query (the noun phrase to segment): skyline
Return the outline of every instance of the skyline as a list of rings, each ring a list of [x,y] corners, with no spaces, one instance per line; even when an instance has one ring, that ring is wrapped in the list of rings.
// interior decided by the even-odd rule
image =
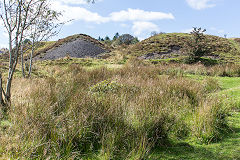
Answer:
[[[116,32],[123,34],[128,33],[139,38],[141,40],[149,37],[152,31],[171,33],[174,32],[189,32],[194,27],[201,27],[207,29],[207,34],[215,35],[223,37],[226,34],[228,38],[231,37],[240,37],[240,33],[237,28],[240,28],[240,23],[237,16],[240,11],[238,8],[240,1],[234,0],[167,0],[169,1],[161,0],[133,0],[129,1],[125,0],[118,1],[108,0],[97,0],[95,4],[90,3],[88,4],[83,0],[52,0],[52,9],[63,12],[63,15],[60,20],[65,21],[75,19],[69,23],[64,25],[58,36],[52,38],[52,40],[57,40],[71,35],[80,33],[87,34],[95,38],[108,36],[112,38]],[[1,48],[7,46],[7,35],[4,31],[3,27],[1,25],[0,30],[1,34],[0,45]]]

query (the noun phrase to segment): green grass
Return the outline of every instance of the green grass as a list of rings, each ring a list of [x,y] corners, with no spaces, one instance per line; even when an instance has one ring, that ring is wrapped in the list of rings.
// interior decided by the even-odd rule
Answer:
[[[236,160],[240,159],[240,114],[239,112],[235,112],[228,118],[232,131],[232,132],[221,141],[217,143],[208,144],[208,145],[194,143],[185,141],[185,142],[173,144],[171,147],[163,147],[159,148],[152,153],[149,157],[149,160],[170,160],[168,159],[175,160],[228,160]]]
[[[231,89],[235,88],[240,87],[240,77],[217,77],[217,78],[219,81],[221,85],[222,89],[226,90],[227,89]]]
[[[240,77],[212,77],[210,78],[214,78],[218,80],[223,91],[224,90],[231,89],[240,87]],[[195,79],[200,81],[205,79],[208,78],[209,78],[209,76],[197,75],[187,74],[186,77],[188,77],[192,79]]]
[[[228,122],[230,129],[222,140],[216,143],[206,144],[198,144],[190,140],[186,140],[181,142],[176,143],[172,142],[172,146],[164,146],[157,149],[149,156],[149,160],[189,160],[236,160],[240,159],[240,112],[232,112],[228,118]],[[239,102],[240,96],[240,77],[212,77],[218,80],[222,90],[217,93],[230,97],[234,100]],[[202,81],[210,76],[190,75],[185,75],[190,78],[198,81]]]
[[[240,102],[240,77],[220,77],[222,78],[217,78],[219,81],[221,85],[222,89],[223,90],[218,93],[224,95],[225,95],[233,101]]]
[[[240,102],[240,77],[213,77],[211,78],[217,79],[221,88],[221,91],[217,92],[217,94],[222,96],[223,95],[228,97],[231,101],[235,101],[235,103],[236,103]],[[188,74],[186,76],[192,79],[199,80],[197,81],[202,81],[207,78],[209,78],[209,76],[196,75],[192,75]]]

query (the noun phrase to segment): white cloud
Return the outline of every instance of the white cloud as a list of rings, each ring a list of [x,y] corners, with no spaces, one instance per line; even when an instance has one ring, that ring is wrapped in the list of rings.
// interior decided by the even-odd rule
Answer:
[[[53,3],[52,7],[54,10],[61,11],[63,16],[61,17],[60,21],[62,21],[66,22],[70,20],[74,20],[67,24],[71,24],[75,21],[81,21],[95,23],[100,24],[110,22],[120,22],[119,26],[124,27],[131,27],[132,24],[132,32],[133,30],[135,36],[139,36],[144,37],[148,36],[150,32],[155,31],[159,31],[159,27],[155,24],[151,22],[153,21],[157,21],[165,19],[171,19],[169,20],[175,19],[175,18],[172,13],[156,12],[150,11],[146,11],[139,9],[134,9],[128,8],[130,9],[122,10],[117,12],[113,12],[108,15],[104,16],[101,15],[96,12],[93,12],[79,5],[85,4],[87,3],[83,0],[53,0]],[[104,1],[102,0],[97,0],[100,1]]]
[[[217,5],[213,2],[215,2],[215,0],[186,0],[186,1],[190,7],[194,8],[192,9],[202,10],[202,9],[215,7]]]
[[[8,34],[3,26],[3,24],[1,24],[0,27],[0,34],[1,32],[0,37],[1,37],[0,42],[0,48],[7,48],[8,46],[8,42],[7,44],[8,38]]]
[[[4,38],[8,38],[9,35],[8,34],[6,31],[3,31],[2,34]]]
[[[109,21],[109,18],[105,17],[102,16],[97,13],[93,12],[90,11],[84,8],[76,6],[72,6],[66,5],[60,2],[56,2],[56,0],[52,6],[52,7],[54,10],[61,11],[63,15],[61,18],[61,21],[66,21],[64,22],[71,20],[82,20],[86,22],[94,22],[99,24],[100,23],[104,23]]]
[[[121,23],[120,26],[124,28],[130,27],[129,26],[129,25],[124,23]]]
[[[135,36],[139,36],[145,34],[145,35],[151,33],[149,32],[155,31],[159,32],[160,31],[159,27],[155,24],[151,22],[143,21],[137,21],[139,22],[134,22],[133,25],[132,30]]]
[[[174,19],[174,17],[171,13],[155,12],[146,11],[138,9],[130,9],[130,8],[127,10],[123,10],[118,12],[114,12],[110,14],[110,19],[113,21],[121,22],[126,21],[151,21],[155,20],[170,19]]]
[[[95,12],[92,12],[82,7],[74,5],[74,6],[68,5],[71,4],[82,4],[83,1],[81,0],[79,2],[76,0],[65,1],[63,0],[57,1],[55,0],[53,3],[52,8],[55,10],[62,12],[63,16],[62,15],[61,21],[77,20],[81,20],[87,22],[93,22],[98,24],[103,23],[112,22],[116,22],[137,21],[153,21],[165,19],[174,19],[174,16],[170,13],[156,12],[146,11],[138,9],[132,9],[124,10],[117,12],[113,12],[111,13],[107,16],[102,16]]]

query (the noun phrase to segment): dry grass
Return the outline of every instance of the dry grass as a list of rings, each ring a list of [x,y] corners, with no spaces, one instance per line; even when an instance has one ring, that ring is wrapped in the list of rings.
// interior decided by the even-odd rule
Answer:
[[[192,136],[197,140],[208,143],[214,140],[221,138],[221,132],[225,127],[225,117],[226,112],[225,107],[220,101],[209,97],[209,93],[215,90],[216,86],[211,86],[212,82],[202,83],[198,83],[194,81],[177,74],[165,74],[160,76],[163,72],[164,66],[146,66],[139,61],[135,61],[126,64],[123,68],[110,70],[104,67],[88,70],[82,68],[77,65],[72,65],[65,69],[55,67],[53,73],[54,76],[46,78],[36,78],[27,80],[19,78],[14,80],[13,95],[13,105],[8,120],[10,124],[1,131],[4,136],[1,136],[1,140],[2,152],[7,153],[13,158],[28,159],[80,159],[86,157],[93,157],[93,159],[143,159],[147,157],[149,152],[156,147],[162,145],[168,145],[171,140],[175,139],[179,140],[187,137]],[[208,89],[212,87],[215,89]]]

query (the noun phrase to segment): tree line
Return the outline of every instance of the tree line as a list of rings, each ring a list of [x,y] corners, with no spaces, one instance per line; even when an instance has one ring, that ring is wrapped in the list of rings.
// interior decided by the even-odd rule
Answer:
[[[112,40],[109,36],[105,36],[105,38],[101,38],[99,35],[98,40],[100,41],[110,45],[126,45],[135,44],[139,42],[138,38],[133,36],[129,34],[124,34],[120,35],[118,32],[113,36]]]

